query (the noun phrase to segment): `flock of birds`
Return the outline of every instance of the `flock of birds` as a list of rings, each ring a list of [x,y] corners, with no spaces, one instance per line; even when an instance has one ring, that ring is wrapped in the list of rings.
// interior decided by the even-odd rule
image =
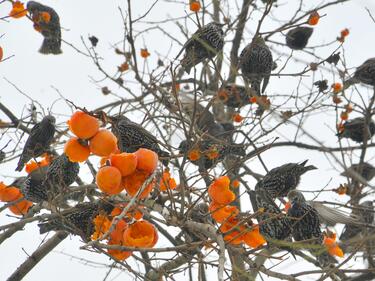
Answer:
[[[326,208],[305,200],[304,196],[296,189],[303,174],[318,168],[305,162],[299,163],[289,163],[270,170],[257,184],[251,195],[254,212],[261,209],[257,218],[260,226],[260,231],[270,243],[281,240],[309,241],[316,245],[321,245],[323,240],[321,224],[325,219],[335,222],[341,222],[349,225],[341,235],[341,239],[351,238],[363,230],[358,221],[369,224],[373,224],[374,216],[372,211],[360,209],[353,211],[353,216],[349,217],[337,211]],[[219,155],[215,160],[204,156],[192,162],[202,171],[206,171],[229,155],[245,156],[246,152],[243,145],[233,143],[232,134],[234,128],[231,123],[217,123],[212,114],[201,105],[197,105],[187,97],[181,97],[181,102],[185,111],[191,116],[197,113],[196,127],[203,132],[204,138],[198,142],[192,138],[182,141],[179,146],[180,153],[187,154],[193,147],[205,152],[214,146]],[[54,158],[49,166],[38,169],[31,173],[27,177],[18,179],[14,184],[20,187],[26,199],[37,203],[55,200],[57,195],[63,194],[72,183],[78,179],[79,165],[72,162],[63,154]],[[239,57],[239,66],[245,81],[245,87],[236,87],[238,99],[231,99],[231,94],[226,102],[226,106],[241,107],[250,98],[249,93],[259,96],[266,90],[274,64],[272,53],[261,36],[258,35],[243,49]],[[40,224],[40,233],[61,229],[80,236],[88,240],[93,231],[92,219],[102,210],[108,213],[114,208],[111,202],[100,200],[92,203],[79,203],[74,207],[61,212],[59,216],[51,217]],[[186,43],[182,50],[186,52],[180,64],[188,74],[199,63],[212,60],[222,51],[224,44],[223,24],[212,22],[199,28]],[[161,148],[159,140],[140,125],[123,116],[112,118],[113,124],[112,129],[118,140],[119,149],[123,152],[132,152],[142,147],[155,151],[163,161],[163,165],[168,165],[170,153]],[[55,131],[55,117],[48,115],[32,128],[21,155],[16,170],[21,171],[26,163],[48,151],[54,139]],[[51,14],[51,21],[42,27],[42,34],[45,38],[40,51],[44,53],[60,54],[61,34],[58,14],[52,9],[33,1],[28,1],[27,8],[32,15],[45,11]],[[338,138],[348,138],[359,143],[371,138],[375,133],[374,121],[361,117],[344,122],[342,131],[338,134]],[[286,34],[286,45],[295,51],[305,48],[314,30],[309,27],[300,26],[292,29]],[[347,86],[358,82],[375,86],[375,58],[371,58],[357,68],[352,78],[346,81]],[[366,162],[360,167],[357,163],[342,174],[348,177],[357,172],[368,182],[375,176],[375,168]],[[316,256],[322,267],[332,262],[332,257],[325,251],[310,249],[311,253]],[[275,202],[276,198],[288,197],[292,205],[285,215]],[[366,201],[359,205],[368,209],[373,209],[372,201]],[[229,91],[234,88],[226,85],[225,89]]]

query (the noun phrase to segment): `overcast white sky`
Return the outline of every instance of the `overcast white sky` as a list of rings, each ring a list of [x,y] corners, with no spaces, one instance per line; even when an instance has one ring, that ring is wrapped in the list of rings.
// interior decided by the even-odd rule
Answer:
[[[26,94],[39,102],[47,109],[60,97],[52,87],[56,88],[68,99],[79,105],[92,109],[110,101],[102,95],[98,86],[93,84],[90,77],[99,80],[103,78],[89,59],[79,54],[69,46],[63,44],[63,54],[58,56],[45,56],[38,53],[42,39],[41,35],[34,31],[29,20],[25,18],[17,20],[0,21],[1,33],[0,45],[4,50],[4,57],[15,55],[10,60],[0,63],[0,101],[20,117],[25,107],[31,100],[17,92],[4,78],[15,84]],[[99,38],[98,51],[104,59],[104,64],[110,73],[115,73],[123,59],[114,53],[113,45],[121,41],[123,37],[122,22],[118,7],[126,10],[125,1],[83,1],[67,0],[63,1],[41,1],[45,4],[55,8],[59,14],[65,40],[82,49],[81,36],[86,39],[91,33]],[[354,0],[349,3],[342,4],[323,10],[326,15],[316,27],[308,45],[313,46],[333,41],[344,27],[350,28],[350,34],[345,44],[345,56],[348,67],[356,67],[369,57],[374,57],[375,43],[375,26],[365,9],[367,7],[375,16],[375,0]],[[69,237],[32,270],[24,280],[37,281],[53,279],[57,281],[76,280],[103,280],[108,270],[103,264],[112,264],[106,257],[80,250],[81,243],[77,237]],[[270,168],[289,162],[299,162],[308,158],[320,170],[310,172],[303,177],[300,188],[307,190],[317,190],[323,188],[327,183],[332,189],[345,179],[339,176],[340,172],[333,169],[327,156],[293,148],[277,148],[263,154],[263,158]],[[36,224],[29,224],[27,227],[0,245],[0,280],[5,280],[37,247],[45,236],[40,236]],[[170,40],[157,31],[150,31],[137,38],[136,45],[138,49],[147,46],[151,56],[149,60],[151,67],[155,66],[159,54],[172,60],[179,51],[179,47],[175,44],[171,46]],[[310,118],[306,125],[314,136],[319,137],[328,146],[337,146],[337,141],[332,130],[335,124],[334,115],[323,114]],[[185,15],[189,10],[184,0],[177,4],[159,1],[145,20],[150,21]],[[290,94],[294,88],[290,88],[291,83],[297,84],[297,79],[292,78],[288,80],[272,77],[267,91],[273,93]],[[59,100],[53,106],[52,112],[58,116],[58,123],[66,122],[70,111],[63,101]],[[287,1],[278,0],[282,5],[274,10],[274,16],[282,20],[289,19],[294,4],[287,4]],[[137,17],[145,12],[153,2],[149,0],[133,0],[133,16]],[[9,184],[12,180],[9,176],[16,176],[14,170],[15,162],[1,166],[0,179]],[[299,271],[306,263],[293,261],[293,267],[287,262],[278,267],[285,272]],[[108,280],[131,280],[125,271],[120,274],[111,273]],[[267,18],[262,31],[270,30],[280,25]],[[10,3],[2,3],[0,7],[0,17],[10,12]],[[322,57],[330,54],[337,46],[337,44],[317,52]],[[0,215],[0,225],[15,221],[3,212]],[[291,130],[283,126],[279,131],[286,139],[290,139]],[[257,21],[250,19],[246,26],[247,31],[253,32]],[[175,26],[168,26],[180,41],[184,40],[182,34],[177,33]],[[243,1],[230,1],[233,12]],[[105,82],[99,85],[110,87],[114,91],[118,90],[115,85]],[[88,265],[80,258],[98,262],[98,265]],[[254,170],[264,173],[259,164],[254,161]],[[301,70],[305,65],[295,65],[288,70]],[[331,193],[328,198],[332,200],[344,200]],[[139,85],[129,84],[133,89],[140,90]],[[4,137],[0,142],[0,148],[7,142]],[[312,5],[323,1],[304,1]],[[332,82],[339,77],[324,77]],[[244,195],[243,201],[245,208],[249,205]],[[136,25],[136,30],[142,30],[143,25]],[[311,57],[303,55],[305,60],[312,61]],[[277,49],[289,53],[285,47]],[[191,25],[190,33],[195,31],[195,27]],[[282,40],[282,36],[276,36],[275,40]],[[165,246],[162,241],[156,246]],[[233,32],[226,39],[231,40]],[[364,88],[364,96],[369,93]],[[318,198],[324,199],[327,193]],[[374,154],[370,152],[368,160]],[[0,112],[0,119],[5,116]],[[243,41],[241,48],[245,45]]]

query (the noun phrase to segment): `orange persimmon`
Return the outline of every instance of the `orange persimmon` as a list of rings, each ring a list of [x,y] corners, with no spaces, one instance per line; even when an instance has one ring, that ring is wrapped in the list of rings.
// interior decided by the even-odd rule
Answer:
[[[175,189],[177,185],[175,179],[171,177],[170,172],[167,170],[163,172],[162,178],[160,181],[160,189],[161,191],[165,191],[169,189],[173,190],[174,189]]]
[[[118,260],[122,261],[126,259],[132,255],[132,252],[130,251],[123,251],[115,249],[108,249],[107,251],[109,255],[110,255],[114,258]],[[109,240],[107,244],[110,245],[118,245],[122,246],[122,243],[117,241],[111,240]]]
[[[343,257],[344,255],[343,251],[342,250],[337,244],[335,240],[335,237],[326,237],[325,235],[323,242],[327,249],[329,254],[333,256]]]
[[[123,237],[123,242],[125,246],[138,247],[152,247],[156,244],[157,240],[157,232],[155,227],[148,221],[143,220],[141,221],[137,221],[129,226],[124,232]]]
[[[138,220],[142,219],[143,215],[142,208],[143,210],[143,207],[139,205],[135,206],[132,206],[128,211],[126,214],[126,217],[129,218],[133,219]],[[113,217],[117,216],[121,214],[123,208],[125,208],[127,204],[125,203],[126,204],[122,204],[118,205],[112,210],[111,215]]]
[[[0,192],[0,201],[5,202],[11,202],[17,200],[23,196],[21,192],[18,188],[10,186],[11,187],[6,187],[1,189]]]
[[[238,245],[242,243],[245,229],[245,226],[241,225],[240,225],[238,220],[234,218],[230,218],[222,224],[219,228],[219,229],[224,235],[224,240],[234,245]]]
[[[333,83],[331,87],[332,87],[333,91],[333,93],[337,94],[338,93],[342,90],[342,84],[340,83]]]
[[[115,135],[111,132],[109,130],[103,129],[97,132],[95,136],[90,139],[89,143],[89,147],[92,153],[98,156],[105,157],[106,157],[113,153],[117,150],[117,139]]]
[[[67,141],[64,147],[64,152],[67,156],[71,162],[83,162],[87,160],[90,154],[90,150],[88,146],[84,145],[83,141],[77,138],[78,137],[73,137]]]
[[[33,204],[33,203],[27,200],[23,200],[11,206],[9,206],[9,209],[13,214],[18,215],[23,215],[27,214],[27,213],[29,209]]]
[[[147,49],[148,48],[142,48],[140,52],[142,58],[148,58],[146,57],[150,56],[150,54]]]
[[[211,202],[209,206],[209,211],[211,212],[211,216],[216,222],[221,223],[231,217],[235,217],[239,212],[238,208],[235,206],[225,205],[221,205],[214,202]]]
[[[2,61],[3,57],[3,49],[0,45],[0,61]]]
[[[100,168],[96,176],[96,182],[100,190],[106,193],[111,195],[115,194],[119,194],[124,188],[122,184],[122,178],[121,173],[116,167],[110,166],[105,166],[101,168]]]
[[[72,132],[75,135],[79,138],[84,139],[89,139],[93,137],[99,130],[99,123],[98,119],[86,113],[81,111],[76,111],[67,122],[69,126],[69,128]]]
[[[128,226],[128,225],[125,220],[119,220],[116,224],[114,229],[110,234],[110,240],[114,241],[115,242],[122,242],[123,236],[124,231],[125,231]],[[113,225],[113,222],[112,223]]]
[[[96,240],[100,238],[110,229],[111,223],[107,216],[100,214],[98,214],[93,220],[95,230],[91,237],[93,239],[91,240]]]
[[[137,170],[132,174],[128,176],[124,177],[123,176],[122,184],[128,194],[133,197],[137,194],[138,190],[142,187],[144,183],[148,178],[150,174],[144,171]],[[146,198],[151,192],[154,187],[155,183],[154,179],[148,186],[144,188],[143,192],[141,193],[140,194],[138,198],[141,199]]]
[[[226,205],[230,203],[235,199],[235,195],[229,188],[230,183],[230,179],[226,176],[223,176],[213,181],[213,183],[209,186],[208,191],[209,197],[210,197],[212,201],[214,201],[219,204]]]
[[[248,231],[245,235],[244,233],[243,239],[244,243],[253,248],[256,248],[266,243],[266,241],[259,231],[259,226],[257,225],[252,227],[252,230]]]
[[[308,24],[310,25],[314,25],[318,24],[320,17],[319,13],[316,11],[315,11],[311,13],[308,19]]]
[[[197,1],[193,0],[192,2],[191,0],[190,6],[190,10],[194,12],[198,12],[201,8],[201,5],[199,1]]]
[[[188,154],[188,158],[192,161],[195,161],[200,159],[201,158],[201,154],[199,150],[195,149],[191,150],[190,150]]]
[[[158,162],[158,156],[154,151],[144,148],[140,148],[135,152],[135,156],[136,154],[138,160],[137,165],[137,169],[148,173],[152,173],[156,169]]]
[[[16,1],[12,3],[12,9],[9,14],[9,16],[15,18],[19,18],[23,17],[27,15],[27,8],[26,10],[23,3],[19,1]]]
[[[119,169],[120,172],[123,177],[127,176],[135,172],[137,165],[138,161],[137,159],[137,155],[133,153],[129,153],[123,152],[125,153],[115,154],[111,154],[110,159],[111,165]]]
[[[238,123],[243,121],[243,117],[238,113],[235,113],[232,118],[234,122],[237,122]]]

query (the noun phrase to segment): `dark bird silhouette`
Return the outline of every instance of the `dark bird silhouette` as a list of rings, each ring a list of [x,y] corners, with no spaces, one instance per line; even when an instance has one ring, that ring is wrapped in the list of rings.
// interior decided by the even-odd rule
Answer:
[[[294,50],[301,50],[306,47],[307,44],[309,39],[313,32],[313,28],[301,26],[299,26],[288,31],[288,32],[286,36],[286,43],[288,47]]]
[[[258,36],[249,44],[243,49],[240,55],[239,62],[239,66],[241,70],[243,75],[251,85],[253,89],[254,89],[258,96],[265,91],[269,81],[270,76],[273,66],[273,61],[272,54],[262,37]],[[263,81],[262,89],[259,87]]]
[[[275,203],[266,190],[259,190],[250,192],[250,197],[254,212],[260,211],[256,217],[259,223],[259,227],[260,233],[264,236],[268,243],[272,243],[277,245],[277,240],[285,240],[289,238],[292,230],[289,218],[285,215]]]
[[[81,203],[72,208],[65,210],[60,213],[56,213],[56,215],[38,224],[40,230],[40,234],[42,234],[53,230],[54,231],[62,230],[71,233],[71,234],[81,236],[84,241],[89,241],[95,229],[94,226],[93,220],[99,213],[103,212],[107,215],[111,213],[114,207],[113,203],[108,201],[102,200],[96,201],[98,202]]]
[[[21,155],[17,166],[16,171],[21,171],[26,163],[31,159],[40,156],[47,151],[51,143],[52,143],[55,132],[55,121],[56,123],[55,117],[49,115],[44,117],[41,122],[36,124],[31,130],[30,134],[26,142]]]
[[[41,167],[31,172],[26,178],[24,182],[21,186],[21,190],[27,200],[37,203],[45,201],[49,202],[54,199],[58,195],[65,191],[65,189],[75,181],[79,172],[79,164],[68,161],[69,160],[64,153],[54,159],[48,166]]]
[[[144,148],[149,149],[157,153],[159,157],[166,158],[161,160],[164,165],[168,166],[170,154],[167,152],[162,150],[159,145],[159,142],[155,136],[138,124],[133,122],[129,119],[124,116],[121,116],[112,118],[114,122],[112,129],[113,134],[114,133],[118,140],[118,146],[121,152],[126,152],[131,153],[136,151],[140,148]]]
[[[34,23],[34,28],[39,31],[40,31],[44,38],[42,45],[39,52],[43,54],[61,54],[61,32],[60,21],[59,16],[53,8],[44,5],[34,1],[29,1],[27,4],[27,9]]]
[[[370,181],[375,175],[375,167],[370,164],[366,162],[365,161],[362,165],[358,164],[354,164],[347,169],[347,170],[340,174],[343,176],[350,177],[350,178],[353,177],[351,173],[352,172],[359,173],[360,169],[361,169],[361,173],[360,174],[366,181]]]
[[[306,201],[302,193],[296,190],[292,190],[287,194],[288,198],[291,203],[291,206],[288,210],[288,215],[291,221],[292,235],[295,241],[303,241],[307,243],[307,245],[311,246],[309,250],[317,259],[322,267],[328,266],[331,263],[337,262],[333,257],[329,255],[322,245],[324,238],[323,234],[321,230],[320,222],[318,213],[313,207],[306,203]]]
[[[308,171],[312,170],[317,169],[314,165],[305,166],[308,160],[303,161],[305,162],[299,163],[289,163],[275,168],[271,170],[266,174],[262,180],[257,183],[255,190],[265,190],[272,197],[270,198],[285,197],[289,191],[296,189],[300,181],[300,176]]]
[[[353,208],[352,213],[352,215],[358,218],[358,221],[364,224],[373,224],[374,222],[374,212],[373,201],[365,201],[361,203],[360,202],[359,206],[355,206],[358,208]],[[353,238],[359,234],[361,233],[366,234],[369,230],[369,228],[363,225],[359,226],[347,225],[343,230],[343,231],[340,236],[340,240],[344,241]]]
[[[251,97],[257,96],[253,89],[249,88],[250,89],[246,89],[246,87],[238,85],[233,84],[229,84],[224,87],[221,89],[225,92],[226,96],[221,98],[222,101],[226,106],[234,108],[240,108],[251,103],[250,102]]]
[[[365,128],[365,122],[366,124],[365,118],[361,117],[358,117],[351,120],[346,121],[343,125],[343,130],[336,135],[341,139],[342,138],[348,138],[358,143],[360,143],[364,141],[365,136],[367,136],[367,139],[371,139],[372,137],[375,133],[375,125],[374,123],[371,119],[369,123]]]
[[[224,34],[222,28],[223,24],[220,24],[215,22],[211,22],[197,30],[192,36],[185,44],[182,49],[180,53],[185,49],[185,55],[181,61],[181,65],[189,75],[191,68],[200,63],[206,59],[211,59],[215,57],[223,48],[224,44]]]
[[[346,88],[350,86],[351,85],[358,83],[362,83],[373,86],[375,85],[375,58],[370,58],[358,67],[354,73],[353,77],[349,79],[344,82],[344,88]]]

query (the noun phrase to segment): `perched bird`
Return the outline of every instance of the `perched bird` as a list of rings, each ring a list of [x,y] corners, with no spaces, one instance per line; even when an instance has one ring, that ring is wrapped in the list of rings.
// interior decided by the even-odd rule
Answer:
[[[58,54],[62,53],[61,48],[61,30],[59,17],[55,10],[49,7],[34,1],[29,1],[27,4],[27,9],[30,14],[32,19],[34,23],[34,28],[42,34],[44,38],[42,45],[39,52],[43,54]]]
[[[354,164],[341,174],[343,176],[349,177],[353,177],[351,173],[349,172],[354,172],[358,173],[361,167],[361,171],[360,175],[367,181],[370,181],[375,175],[375,167],[370,164],[366,162],[365,161],[362,165],[358,164]]]
[[[184,45],[180,53],[185,49],[185,55],[181,61],[181,65],[185,70],[189,74],[192,67],[193,67],[206,59],[211,59],[215,57],[223,48],[224,44],[224,34],[222,28],[223,24],[212,22],[197,30],[192,36]]]
[[[259,190],[250,192],[250,197],[254,212],[258,212],[261,207],[262,209],[256,217],[258,221],[260,233],[264,236],[266,240],[271,242],[277,244],[277,240],[285,240],[289,238],[292,230],[289,218],[280,209],[275,203],[266,190]]]
[[[367,60],[364,63],[358,67],[354,73],[353,77],[352,77],[344,82],[344,88],[346,88],[350,86],[351,85],[358,83],[362,83],[373,86],[375,85],[375,58],[371,58]]]
[[[313,170],[318,168],[312,165],[305,166],[308,160],[303,161],[305,162],[299,163],[290,163],[274,168],[267,173],[262,180],[257,183],[255,190],[265,190],[269,194],[271,198],[284,197],[288,194],[289,191],[296,189],[300,181],[300,176],[308,171]]]
[[[17,166],[16,171],[21,171],[26,163],[31,159],[40,156],[47,151],[51,143],[52,143],[55,132],[55,126],[56,118],[50,115],[45,116],[41,122],[36,124],[32,129],[24,147]]]
[[[138,124],[133,122],[125,116],[113,117],[114,125],[113,123],[112,131],[118,139],[118,146],[121,152],[126,152],[131,153],[136,151],[140,148],[144,148],[149,149],[157,153],[159,157],[166,158],[161,160],[164,165],[168,166],[170,154],[167,152],[162,150],[159,145],[159,142],[155,136]]]
[[[202,169],[210,169],[218,163],[222,161],[225,157],[230,155],[245,156],[246,152],[242,145],[231,145],[223,143],[218,142],[214,142],[211,140],[203,140],[196,143],[192,140],[183,140],[179,146],[179,152],[182,154],[188,153],[193,150],[197,150],[200,154],[200,157],[196,160],[191,160],[192,163],[198,166]]]
[[[273,66],[273,61],[272,54],[262,37],[258,36],[242,50],[239,60],[239,66],[241,70],[244,77],[248,80],[258,96],[265,91],[268,83]],[[263,80],[262,89],[259,87]]]
[[[114,208],[114,204],[111,201],[100,200],[96,202],[88,202],[77,204],[75,207],[68,209],[56,214],[58,216],[53,216],[38,224],[40,230],[40,234],[42,234],[53,230],[54,231],[63,230],[68,232],[74,235],[78,235],[82,237],[84,241],[89,241],[91,236],[95,230],[93,220],[97,215],[103,212],[107,215],[111,213]]]
[[[372,137],[375,133],[375,125],[374,123],[371,119],[369,123],[365,128],[365,118],[361,117],[358,117],[351,120],[346,121],[343,125],[343,126],[342,130],[336,135],[341,139],[342,138],[348,138],[358,143],[364,142],[365,134],[366,132],[367,139],[371,139]]]
[[[301,50],[306,47],[307,44],[309,39],[313,32],[313,28],[303,26],[299,26],[288,31],[287,35],[286,36],[286,43],[288,47],[294,50]]]
[[[49,202],[54,199],[60,194],[65,191],[65,189],[75,181],[79,172],[79,164],[77,163],[70,162],[66,155],[62,154],[54,159],[48,166],[44,166],[34,170],[27,176],[24,182],[21,186],[21,190],[27,200],[37,203],[45,201]]]
[[[190,213],[189,216],[190,219],[196,222],[202,223],[206,223],[213,224],[213,221],[210,215],[209,207],[208,204],[202,202],[202,203],[197,204],[192,208]]]
[[[319,217],[318,213],[313,207],[306,203],[306,201],[302,193],[296,190],[291,190],[287,195],[290,202],[291,202],[291,206],[288,210],[288,215],[291,221],[292,235],[295,241],[304,241],[309,243],[312,247],[309,251],[315,256],[316,256],[321,266],[323,267],[327,266],[331,263],[337,262],[333,257],[329,255],[323,247],[318,247],[323,244],[324,237],[321,229]]]
[[[357,206],[357,208],[353,209],[352,214],[353,216],[357,217],[359,222],[361,222],[365,224],[373,224],[374,222],[374,210],[373,201],[364,201]],[[369,230],[366,226],[359,226],[347,225],[343,230],[342,234],[340,236],[340,240],[346,240],[350,239],[354,237],[358,234],[361,233],[365,234],[365,232]]]
[[[219,97],[224,104],[229,107],[236,108],[240,108],[251,103],[250,102],[251,97],[257,96],[253,89],[249,88],[250,89],[246,89],[246,87],[238,85],[232,84],[228,84],[223,87],[221,91],[225,94],[223,97],[219,96]]]

